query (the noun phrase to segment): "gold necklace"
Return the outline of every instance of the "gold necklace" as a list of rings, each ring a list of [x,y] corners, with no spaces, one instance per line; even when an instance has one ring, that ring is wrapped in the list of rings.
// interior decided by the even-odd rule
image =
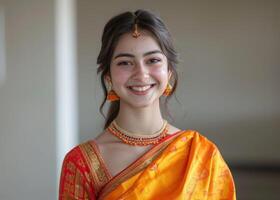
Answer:
[[[118,125],[115,120],[107,127],[107,131],[117,137],[125,143],[130,145],[145,146],[153,144],[157,144],[167,135],[168,129],[168,123],[165,119],[162,126],[160,130],[152,134],[145,134],[133,133],[126,130],[125,130]]]

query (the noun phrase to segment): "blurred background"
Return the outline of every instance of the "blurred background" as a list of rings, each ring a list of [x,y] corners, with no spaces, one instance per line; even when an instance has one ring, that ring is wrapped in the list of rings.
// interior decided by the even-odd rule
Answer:
[[[101,36],[104,25],[113,16],[127,10],[133,11],[139,8],[149,9],[160,15],[170,30],[181,61],[178,66],[179,76],[179,85],[176,95],[179,102],[174,99],[170,102],[170,108],[174,118],[173,124],[182,129],[195,129],[216,143],[232,171],[235,180],[238,200],[279,199],[280,179],[280,89],[280,0],[241,0],[231,1],[223,0],[201,1],[188,0],[160,1],[134,1],[122,0],[118,1],[70,0],[0,0],[0,200],[31,199],[49,200],[57,198],[57,188],[62,158],[66,152],[80,142],[93,138],[101,132],[104,120],[98,110],[102,97],[102,93],[96,71],[96,60],[101,44]]]

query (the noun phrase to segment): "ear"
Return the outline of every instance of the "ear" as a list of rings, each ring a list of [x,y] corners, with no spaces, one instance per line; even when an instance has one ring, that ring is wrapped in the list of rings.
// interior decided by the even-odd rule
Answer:
[[[105,81],[109,84],[111,84],[111,82],[112,82],[110,77],[107,73],[104,77]]]

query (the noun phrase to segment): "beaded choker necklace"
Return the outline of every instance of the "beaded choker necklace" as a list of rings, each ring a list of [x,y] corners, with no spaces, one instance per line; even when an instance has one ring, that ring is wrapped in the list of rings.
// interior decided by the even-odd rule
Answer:
[[[166,120],[165,119],[163,125],[160,130],[150,135],[141,134],[137,133],[133,133],[123,129],[117,124],[115,120],[108,126],[107,131],[110,133],[114,135],[124,142],[125,143],[131,145],[144,146],[153,144],[157,144],[167,135],[168,129],[168,124]]]

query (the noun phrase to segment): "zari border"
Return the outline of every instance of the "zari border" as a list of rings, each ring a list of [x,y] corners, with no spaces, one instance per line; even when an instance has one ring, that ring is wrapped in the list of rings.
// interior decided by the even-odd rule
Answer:
[[[108,169],[102,156],[100,152],[100,150],[98,146],[95,142],[94,140],[90,141],[89,141],[93,147],[96,155],[97,155],[99,161],[102,168],[106,174],[106,175],[108,178],[108,180],[112,179],[112,176]]]
[[[98,197],[98,200],[102,200],[106,195],[112,191],[120,184],[126,180],[132,177],[145,168],[160,155],[167,146],[184,131],[178,131],[178,132],[168,137],[163,141],[154,147],[134,162],[118,174],[111,179],[101,190]]]
[[[84,143],[79,146],[82,153],[88,165],[90,170],[90,174],[92,175],[94,182],[93,184],[94,186],[95,195],[98,196],[98,194],[102,187],[109,181],[110,177],[110,176],[106,170],[104,170],[104,168],[100,160],[96,150],[94,146],[90,141]]]

